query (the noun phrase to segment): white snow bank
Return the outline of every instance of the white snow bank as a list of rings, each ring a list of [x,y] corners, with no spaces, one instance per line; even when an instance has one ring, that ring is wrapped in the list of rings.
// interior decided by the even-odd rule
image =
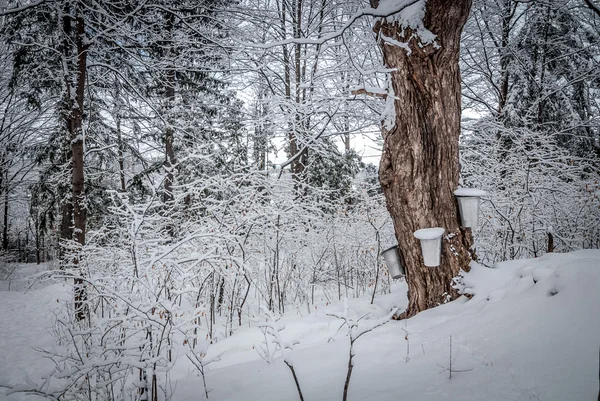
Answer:
[[[549,401],[579,401],[596,399],[598,395],[598,353],[600,342],[600,250],[588,250],[564,254],[549,254],[540,258],[499,263],[492,270],[473,262],[470,272],[462,274],[457,285],[462,291],[471,295],[423,312],[408,320],[393,321],[363,336],[355,343],[353,371],[349,389],[349,400],[386,401],[400,399],[427,401],[451,400],[472,401],[540,400]],[[288,354],[291,358],[306,400],[341,400],[348,361],[348,332],[331,313],[339,314],[344,302],[336,302],[309,314],[290,311],[278,321],[285,327],[280,334],[285,342],[300,341]],[[281,401],[298,399],[293,378],[280,357],[269,364],[259,358],[254,348],[263,338],[258,328],[246,328],[208,348],[208,359],[225,351],[221,361],[207,367],[207,384],[210,390],[210,399],[243,401],[266,400]],[[70,299],[71,294],[58,284],[26,293],[0,291],[0,380],[11,383],[22,382],[25,377],[39,378],[47,366],[31,346],[50,347],[50,311],[57,300]],[[369,313],[362,321],[367,325],[386,314],[392,306],[406,306],[406,284],[401,282],[394,285],[391,294],[376,297],[372,306],[369,299],[348,300],[349,313],[356,319]],[[183,356],[183,350],[176,351],[180,358],[170,372],[175,401],[202,399],[202,381]],[[17,395],[4,398],[0,389],[0,398],[10,400],[35,399]],[[454,372],[449,380],[450,358]],[[450,356],[450,336],[452,340],[452,352]]]
[[[59,307],[61,302],[70,302],[72,298],[69,288],[60,284],[52,284],[25,292],[21,291],[0,291],[0,384],[32,388],[34,385],[28,385],[28,380],[39,382],[42,377],[50,373],[54,366],[53,362],[42,355],[37,349],[51,350],[54,345],[54,339],[51,334],[52,326],[53,310]],[[0,388],[0,400],[32,400],[41,398],[23,394],[14,394],[9,397],[4,395],[4,390]]]
[[[407,321],[393,321],[360,339],[356,344],[354,367],[349,392],[349,400],[380,400],[406,399],[424,401],[446,399],[470,401],[533,400],[555,401],[596,399],[598,392],[598,348],[600,344],[600,290],[600,250],[548,255],[537,259],[499,263],[493,270],[474,263],[471,272],[462,275],[466,287],[475,295],[470,299],[462,297],[455,301],[424,312]],[[281,360],[270,366],[259,360],[210,371],[207,379],[215,398],[221,400],[297,400],[294,383],[290,373]],[[292,350],[295,368],[306,400],[340,400],[342,394],[347,362],[348,343],[343,329],[329,341],[315,342],[309,347]],[[178,383],[177,400],[184,400],[198,382],[183,380]],[[453,369],[465,372],[456,372],[448,379],[450,335],[452,339]],[[350,308],[368,308],[368,301],[355,301],[350,303]],[[230,340],[234,344],[237,339],[235,334]],[[405,291],[405,287],[393,291]]]
[[[288,343],[299,343],[294,350],[299,350],[308,348],[328,341],[339,334],[339,322],[330,315],[335,314],[343,314],[344,301],[336,301],[329,305],[315,310],[308,315],[300,308],[291,311],[280,317],[278,324],[285,326],[285,330],[281,333],[283,340]],[[259,360],[263,363],[255,349],[264,339],[263,333],[256,327],[239,329],[235,335],[211,345],[207,356],[212,357],[224,353],[220,361],[210,366],[220,368],[245,362]],[[348,299],[348,313],[350,318],[356,319],[361,318],[366,322],[379,319],[386,316],[394,306],[401,311],[405,309],[408,304],[406,283],[403,281],[392,284],[392,294],[376,295],[373,304],[364,299]],[[256,320],[261,322],[261,317],[257,315]]]
[[[0,265],[0,291],[6,290],[11,291],[24,291],[28,289],[39,288],[45,286],[46,283],[35,280],[35,277],[41,273],[51,268],[51,264],[49,263],[36,264],[30,263],[7,263]]]

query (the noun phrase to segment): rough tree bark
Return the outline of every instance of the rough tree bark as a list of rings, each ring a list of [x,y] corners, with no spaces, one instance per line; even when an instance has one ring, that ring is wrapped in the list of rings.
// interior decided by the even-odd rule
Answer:
[[[401,258],[406,265],[409,302],[408,308],[401,317],[408,317],[458,297],[451,280],[462,270],[468,271],[471,258],[472,237],[469,229],[461,228],[454,192],[459,183],[459,149],[458,142],[460,130],[461,98],[459,63],[459,49],[461,32],[470,11],[471,0],[428,0],[423,21],[425,27],[437,36],[434,44],[422,44],[415,32],[390,18],[378,21],[373,29],[381,39],[385,37],[410,45],[410,53],[403,48],[380,40],[385,66],[391,69],[391,83],[395,96],[395,125],[390,130],[384,130],[384,147],[378,176],[385,195],[388,210],[392,216]],[[419,241],[412,235],[417,229],[442,226],[447,231],[442,240],[442,261],[440,267],[424,267]],[[374,7],[378,5],[378,0],[371,0]]]

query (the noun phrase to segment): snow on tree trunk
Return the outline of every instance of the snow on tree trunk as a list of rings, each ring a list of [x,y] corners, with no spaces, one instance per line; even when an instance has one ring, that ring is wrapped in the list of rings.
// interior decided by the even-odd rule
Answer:
[[[393,126],[384,129],[384,146],[379,173],[380,180],[386,199],[387,207],[393,219],[400,254],[407,269],[409,305],[403,317],[408,317],[458,297],[451,280],[462,270],[468,271],[471,254],[472,239],[470,229],[461,229],[454,192],[459,183],[459,142],[461,107],[461,93],[459,63],[459,49],[461,32],[468,16],[471,5],[471,0],[444,1],[440,0],[427,0],[421,29],[414,29],[414,16],[401,16],[378,21],[373,29],[379,37],[385,66],[391,69],[391,87],[396,98],[394,102],[395,117]],[[447,231],[442,240],[442,265],[433,268],[424,266],[419,240],[412,235],[417,229],[442,226]],[[427,30],[436,35],[434,42],[419,36]]]

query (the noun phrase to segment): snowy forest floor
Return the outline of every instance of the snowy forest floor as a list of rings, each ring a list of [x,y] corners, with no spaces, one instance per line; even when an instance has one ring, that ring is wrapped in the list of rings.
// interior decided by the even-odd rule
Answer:
[[[424,312],[406,321],[392,321],[362,336],[355,344],[354,369],[349,389],[349,400],[544,400],[595,400],[598,394],[600,330],[600,250],[587,250],[564,254],[549,254],[540,258],[499,263],[493,270],[476,264],[462,280],[467,292],[473,293],[473,298],[462,297],[455,301]],[[52,362],[43,358],[35,349],[52,347],[54,339],[51,333],[53,310],[58,303],[71,301],[70,287],[61,283],[38,284],[26,291],[26,277],[45,267],[31,265],[17,265],[9,280],[0,280],[0,384],[21,385],[39,381],[52,367]],[[349,342],[346,328],[339,329],[341,321],[329,314],[341,313],[344,305],[342,300],[309,313],[299,308],[285,314],[278,323],[286,326],[280,333],[286,342],[298,344],[287,354],[296,371],[306,401],[321,400],[341,400],[348,361]],[[260,328],[246,326],[208,348],[207,358],[222,354],[220,361],[208,365],[206,378],[210,399],[220,401],[297,400],[298,396],[292,376],[279,354],[270,365],[261,358],[256,349],[265,340]],[[169,374],[173,400],[200,400],[205,398],[202,380],[193,366],[184,355],[184,347]],[[406,305],[405,283],[395,283],[390,294],[376,297],[372,306],[369,299],[348,300],[349,311],[357,318],[371,312],[359,323],[366,325],[387,315],[393,305],[401,308]],[[37,397],[21,394],[6,395],[5,390],[0,389],[0,400],[29,400]],[[454,372],[449,376],[450,362]]]

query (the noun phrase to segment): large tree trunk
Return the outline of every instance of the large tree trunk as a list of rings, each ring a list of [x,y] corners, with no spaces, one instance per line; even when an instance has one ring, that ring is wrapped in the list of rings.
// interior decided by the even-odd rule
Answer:
[[[403,317],[410,317],[419,312],[456,298],[458,294],[452,286],[452,279],[462,270],[469,271],[472,241],[470,230],[461,228],[454,193],[459,181],[459,141],[461,108],[461,94],[459,64],[459,48],[461,32],[470,10],[471,0],[427,0],[424,22],[426,28],[438,36],[434,44],[422,44],[414,31],[389,18],[376,24],[375,31],[382,40],[381,45],[385,66],[394,70],[391,74],[391,83],[395,96],[395,125],[384,133],[384,146],[379,175],[389,211],[392,216],[400,253],[407,270],[409,305]],[[447,232],[442,239],[442,261],[439,267],[424,267],[419,240],[412,235],[417,229],[442,226]],[[385,37],[409,44],[410,52],[401,47],[384,42]]]

